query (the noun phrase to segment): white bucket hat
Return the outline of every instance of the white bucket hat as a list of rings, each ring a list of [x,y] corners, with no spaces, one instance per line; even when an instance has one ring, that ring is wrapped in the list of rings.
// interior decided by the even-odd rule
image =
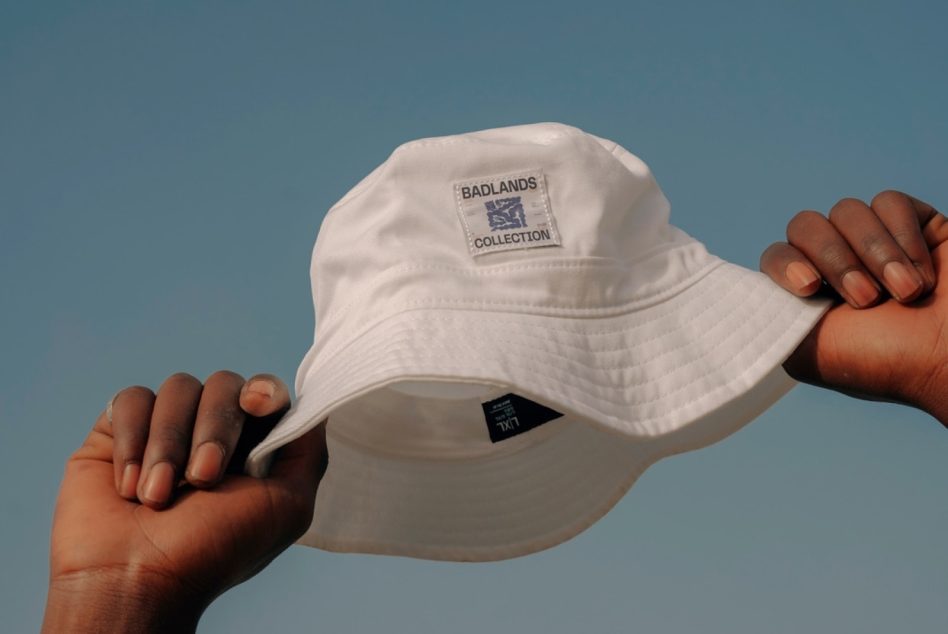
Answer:
[[[247,472],[262,478],[274,451],[327,418],[328,469],[318,489],[313,522],[299,543],[334,551],[374,553],[456,561],[497,560],[528,554],[557,544],[581,532],[610,510],[648,466],[665,456],[706,446],[732,433],[766,409],[795,384],[780,366],[822,315],[828,303],[795,298],[761,274],[724,262],[669,222],[669,205],[645,163],[616,144],[565,125],[546,123],[414,141],[401,146],[327,213],[315,243],[311,271],[316,318],[315,342],[300,364],[295,384],[298,399],[273,431],[248,455]]]

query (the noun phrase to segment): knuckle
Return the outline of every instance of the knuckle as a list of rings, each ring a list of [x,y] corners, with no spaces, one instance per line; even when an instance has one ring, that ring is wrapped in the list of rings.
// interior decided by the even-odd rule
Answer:
[[[889,189],[878,193],[873,198],[871,202],[872,206],[884,206],[882,207],[901,205],[907,205],[909,202],[908,197],[900,191]]]
[[[230,428],[238,428],[243,424],[244,416],[243,412],[239,406],[230,404],[221,404],[209,407],[203,412],[204,416],[218,425]]]
[[[165,382],[165,385],[177,387],[197,387],[201,386],[200,381],[192,375],[186,372],[176,372],[168,377]]]
[[[867,234],[861,238],[859,242],[861,251],[864,256],[874,259],[890,259],[893,254],[888,241],[883,237],[877,234]]]
[[[925,239],[920,237],[920,232],[916,229],[903,228],[893,231],[891,234],[896,243],[902,246],[908,255],[923,255],[928,253],[923,241]]]
[[[811,210],[803,210],[794,215],[788,224],[787,229],[787,237],[792,242],[797,239],[805,237],[812,229],[826,221],[826,219],[821,213]]]
[[[779,242],[770,245],[762,252],[759,261],[759,267],[762,271],[773,265],[785,248],[785,243]]]
[[[152,400],[156,397],[154,393],[150,388],[139,385],[132,385],[124,388],[117,393],[113,402],[117,401],[120,395],[124,398],[131,398],[137,400]]]
[[[139,436],[127,437],[115,445],[115,463],[124,467],[125,465],[135,463],[141,463],[145,452],[145,442],[147,435],[137,435]]]
[[[157,429],[153,429],[149,439],[150,441],[153,436],[158,442],[158,448],[165,454],[173,453],[179,454],[189,446],[191,438],[191,430],[182,426],[172,425],[167,425]]]
[[[820,250],[820,259],[824,266],[832,270],[842,272],[849,268],[852,268],[848,251],[849,250],[838,244],[831,243],[823,246]]]
[[[829,215],[830,221],[834,223],[848,218],[855,214],[862,212],[865,208],[865,203],[859,199],[848,197],[839,200],[831,209]]]
[[[921,230],[916,226],[909,225],[907,226],[904,225],[891,231],[891,235],[898,243],[909,243],[921,237]]]
[[[812,210],[801,210],[791,219],[790,224],[810,223],[816,221],[820,221],[824,219],[824,215],[819,212]]]
[[[243,377],[239,374],[231,370],[221,369],[213,373],[206,379],[205,383],[219,382],[232,383],[243,383]]]

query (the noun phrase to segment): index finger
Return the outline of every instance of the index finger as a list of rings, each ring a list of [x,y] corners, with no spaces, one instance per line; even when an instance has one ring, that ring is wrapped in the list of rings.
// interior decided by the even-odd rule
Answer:
[[[791,245],[783,242],[772,243],[762,254],[759,263],[760,270],[767,275],[775,282],[786,290],[800,297],[808,297],[820,290],[822,278],[804,254]]]
[[[123,481],[126,477],[127,467],[137,465],[140,461],[142,451],[154,400],[154,393],[144,386],[130,386],[117,392],[97,418],[90,432],[79,449],[72,455],[71,460],[94,460],[112,464],[116,488],[122,493]],[[137,481],[137,472],[128,477],[134,476]]]

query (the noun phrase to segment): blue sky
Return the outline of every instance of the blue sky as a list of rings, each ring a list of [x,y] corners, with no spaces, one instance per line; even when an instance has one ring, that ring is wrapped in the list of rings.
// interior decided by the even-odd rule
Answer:
[[[308,271],[311,248],[324,211],[400,143],[414,138],[537,121],[562,121],[617,141],[649,163],[672,204],[672,220],[728,260],[756,269],[758,256],[800,208],[825,210],[838,199],[896,187],[948,208],[948,54],[943,43],[948,6],[941,2],[550,2],[541,3],[113,2],[0,4],[0,290],[4,361],[0,369],[1,562],[0,601],[7,632],[37,630],[45,596],[48,529],[62,466],[112,392],[135,383],[156,386],[179,369],[203,378],[219,368],[276,372],[290,382],[313,333]],[[225,595],[205,614],[201,631],[452,632],[717,632],[942,631],[947,623],[948,432],[925,414],[899,406],[868,404],[802,385],[745,430],[711,448],[667,460],[651,468],[615,510],[582,536],[544,553],[503,563],[464,565],[327,553],[295,546],[256,578]]]

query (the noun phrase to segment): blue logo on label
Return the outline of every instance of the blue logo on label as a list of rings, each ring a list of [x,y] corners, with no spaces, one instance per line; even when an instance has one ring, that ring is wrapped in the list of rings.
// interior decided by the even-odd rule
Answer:
[[[499,230],[522,228],[527,226],[524,211],[520,196],[489,201],[484,203],[487,210],[489,224],[492,231]]]

